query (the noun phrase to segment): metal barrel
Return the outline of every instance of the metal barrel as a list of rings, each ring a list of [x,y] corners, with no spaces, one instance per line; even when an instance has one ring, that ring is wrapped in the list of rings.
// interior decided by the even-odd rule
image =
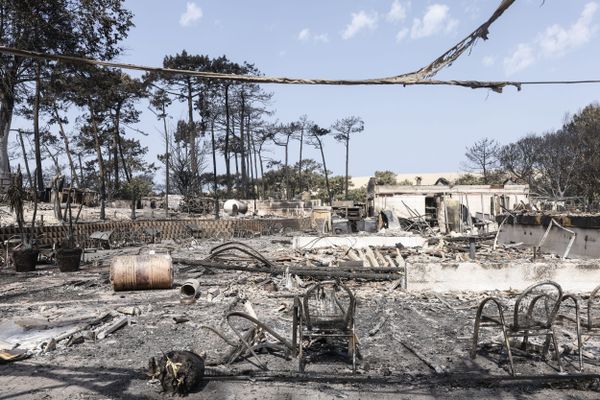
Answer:
[[[189,279],[180,287],[180,302],[185,304],[189,304],[195,302],[200,293],[199,290],[200,282],[196,279]]]
[[[153,255],[140,255],[118,256],[113,258],[110,267],[110,277],[114,291],[135,290],[164,289],[171,289],[173,284],[173,275],[172,260],[170,256],[166,254],[155,254]]]

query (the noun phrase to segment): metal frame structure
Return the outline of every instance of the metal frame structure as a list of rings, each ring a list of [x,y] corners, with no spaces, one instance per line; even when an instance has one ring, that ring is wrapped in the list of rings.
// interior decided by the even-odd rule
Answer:
[[[528,337],[535,336],[545,336],[546,340],[543,347],[542,354],[545,358],[549,350],[551,339],[559,368],[562,373],[562,364],[558,350],[554,328],[554,323],[563,298],[562,288],[554,281],[545,281],[530,286],[524,290],[522,294],[518,296],[514,306],[513,321],[508,323],[503,312],[504,307],[500,300],[494,297],[488,297],[481,302],[477,310],[474,327],[471,354],[472,359],[476,359],[479,333],[481,327],[499,327],[502,331],[504,338],[504,345],[507,351],[510,364],[510,372],[514,377],[515,373],[513,358],[510,343],[510,337],[523,337],[522,350],[527,351]],[[499,316],[499,320],[483,314],[485,307],[490,302],[496,305]],[[543,301],[543,317],[539,318],[535,313],[541,307],[536,307],[539,301]],[[524,300],[533,296],[526,307],[520,307]],[[538,293],[535,291],[543,288],[547,290]],[[555,291],[556,295],[552,296],[547,292]],[[522,309],[526,309],[525,314]]]
[[[580,371],[583,372],[583,343],[582,336],[600,336],[600,319],[594,319],[594,311],[600,311],[598,303],[600,299],[600,285],[593,289],[586,303],[586,308],[585,312],[586,318],[584,319],[581,318],[581,309],[577,300],[574,296],[570,295],[563,296],[563,301],[568,300],[572,300],[575,306],[575,320],[563,314],[559,316],[562,319],[570,320],[576,324],[576,329]]]
[[[306,362],[304,353],[312,341],[320,339],[332,340],[336,338],[346,340],[348,344],[348,357],[351,361],[353,373],[356,373],[357,341],[354,328],[354,318],[356,303],[354,294],[339,281],[322,281],[309,288],[302,298],[296,297],[294,303],[293,336],[292,340],[298,350],[299,371],[303,373]],[[327,311],[323,310],[316,303],[324,296],[330,296],[334,308]],[[345,307],[335,294],[342,290],[347,297],[348,303]],[[305,340],[309,340],[309,344],[305,347]]]

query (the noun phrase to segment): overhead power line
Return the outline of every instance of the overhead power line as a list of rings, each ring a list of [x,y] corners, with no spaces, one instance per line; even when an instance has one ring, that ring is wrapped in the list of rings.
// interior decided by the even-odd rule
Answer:
[[[409,86],[416,85],[469,87],[474,89],[485,88],[500,92],[506,87],[511,86],[519,90],[525,85],[557,85],[596,84],[600,83],[600,79],[574,80],[524,81],[441,80],[432,79],[440,70],[449,66],[480,39],[487,40],[490,26],[517,0],[503,0],[491,16],[481,25],[454,46],[432,62],[416,71],[390,77],[363,79],[334,79],[281,77],[254,75],[227,74],[214,72],[175,69],[92,59],[68,55],[50,54],[4,46],[0,46],[0,53],[27,58],[49,60],[73,64],[81,64],[142,71],[162,75],[170,75],[189,76],[211,80],[222,80],[266,84],[324,85],[396,85]]]

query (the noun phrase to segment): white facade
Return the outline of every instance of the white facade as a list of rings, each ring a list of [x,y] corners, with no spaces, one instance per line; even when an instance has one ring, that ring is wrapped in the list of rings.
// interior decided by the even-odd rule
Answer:
[[[467,207],[471,216],[476,217],[478,213],[493,216],[502,213],[501,204],[509,210],[522,203],[529,204],[529,185],[458,185],[454,186],[436,185],[418,186],[414,185],[408,186],[399,186],[375,185],[370,188],[371,204],[375,213],[385,210],[391,210],[396,216],[406,218],[414,217],[414,213],[423,216],[427,214],[427,206],[436,207],[436,198],[456,201],[460,204]]]

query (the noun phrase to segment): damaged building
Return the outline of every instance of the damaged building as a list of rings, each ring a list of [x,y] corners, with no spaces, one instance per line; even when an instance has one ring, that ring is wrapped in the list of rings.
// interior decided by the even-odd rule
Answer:
[[[452,185],[445,177],[440,177],[432,185],[423,185],[418,179],[416,185],[378,185],[375,178],[370,179],[367,188],[367,207],[369,216],[375,216],[387,210],[400,219],[401,223],[405,226],[425,221],[431,227],[438,226],[441,232],[462,232],[473,227],[475,224],[486,229],[488,225],[495,222],[495,217],[509,210],[529,204],[529,185],[514,184],[511,180],[499,185]]]

